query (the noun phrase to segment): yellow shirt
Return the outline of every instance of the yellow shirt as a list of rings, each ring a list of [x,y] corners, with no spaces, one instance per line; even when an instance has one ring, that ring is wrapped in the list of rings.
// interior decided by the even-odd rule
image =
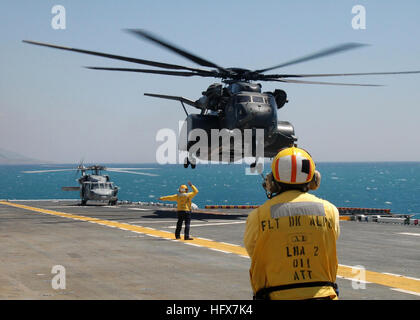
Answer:
[[[191,201],[193,197],[195,197],[198,192],[198,190],[193,184],[191,187],[193,191],[189,193],[180,193],[173,195],[166,196],[159,198],[159,200],[168,201],[176,201],[177,203],[177,210],[180,211],[191,211]]]
[[[263,288],[285,285],[324,281],[335,283],[338,264],[336,250],[336,241],[340,233],[338,209],[328,201],[320,199],[313,195],[295,190],[291,190],[276,196],[249,214],[244,235],[244,245],[251,259],[250,276],[251,283],[254,293]],[[305,299],[329,296],[336,299],[336,294],[333,288],[328,286],[311,287],[297,288],[277,291],[270,293],[270,299]]]

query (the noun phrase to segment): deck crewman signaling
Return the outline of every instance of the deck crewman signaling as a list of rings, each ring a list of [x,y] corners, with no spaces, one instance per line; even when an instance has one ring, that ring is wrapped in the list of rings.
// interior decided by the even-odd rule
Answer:
[[[190,182],[187,184],[192,188],[193,192],[188,192],[188,188],[186,185],[182,185],[179,187],[178,194],[168,196],[160,197],[159,200],[168,201],[177,201],[177,213],[178,219],[176,228],[175,233],[175,238],[180,240],[180,235],[182,227],[183,221],[185,221],[184,240],[194,240],[189,236],[191,217],[191,202],[193,197],[195,197],[199,190]]]

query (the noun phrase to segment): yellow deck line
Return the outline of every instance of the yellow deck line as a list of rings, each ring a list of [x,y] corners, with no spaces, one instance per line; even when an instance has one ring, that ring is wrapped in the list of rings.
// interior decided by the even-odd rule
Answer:
[[[170,240],[175,240],[173,233],[165,231],[124,223],[83,216],[51,210],[18,204],[6,201],[0,201],[0,204],[19,208],[35,212],[47,214],[83,221],[94,223],[111,227],[115,227],[120,229],[144,234]],[[413,292],[420,293],[420,280],[409,278],[403,276],[387,274],[366,270],[365,273],[365,281],[389,287]],[[245,248],[236,245],[198,238],[191,241],[187,241],[179,240],[178,241],[193,245],[221,251],[247,257],[248,255]],[[355,274],[353,268],[349,266],[339,265],[337,275],[347,278],[354,278]]]

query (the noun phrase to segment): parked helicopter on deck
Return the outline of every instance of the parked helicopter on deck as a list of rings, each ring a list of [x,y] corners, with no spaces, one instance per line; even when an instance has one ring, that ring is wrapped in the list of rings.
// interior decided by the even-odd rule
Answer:
[[[68,171],[76,170],[76,173],[81,173],[81,177],[76,180],[79,184],[79,186],[71,187],[62,187],[62,191],[79,191],[80,193],[81,205],[86,205],[88,201],[97,201],[108,202],[109,205],[116,205],[118,200],[118,193],[119,187],[114,184],[110,179],[109,175],[102,174],[102,171],[116,172],[134,174],[140,175],[157,176],[156,174],[141,172],[136,172],[132,170],[140,170],[151,169],[149,168],[110,168],[100,165],[93,165],[85,167],[83,164],[79,164],[77,168],[65,169],[40,170],[28,171],[22,171],[25,173],[44,173]]]

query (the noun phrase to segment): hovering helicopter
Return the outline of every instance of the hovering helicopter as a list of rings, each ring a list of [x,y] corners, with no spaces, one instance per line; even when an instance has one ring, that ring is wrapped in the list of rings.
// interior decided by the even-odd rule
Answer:
[[[119,188],[111,181],[109,176],[101,173],[103,171],[126,173],[153,176],[158,176],[154,174],[139,172],[132,172],[131,170],[149,169],[147,168],[107,168],[104,166],[98,165],[94,165],[86,167],[82,164],[79,164],[77,168],[73,169],[58,169],[48,170],[22,171],[25,173],[45,173],[54,172],[71,171],[76,170],[76,174],[81,173],[81,177],[76,180],[81,185],[77,187],[62,187],[62,191],[80,191],[81,205],[86,205],[88,200],[107,201],[109,205],[116,205],[118,198],[117,196]],[[90,171],[92,173],[86,173]]]
[[[185,77],[195,76],[221,79],[221,83],[211,84],[198,100],[192,100],[179,96],[150,93],[145,93],[146,96],[180,101],[186,114],[187,138],[193,129],[203,129],[209,136],[212,129],[225,129],[230,130],[239,129],[243,137],[245,129],[252,129],[252,157],[258,157],[255,153],[255,129],[264,129],[264,157],[271,158],[277,154],[278,150],[284,147],[295,145],[297,141],[293,126],[290,122],[278,120],[277,115],[277,110],[282,108],[288,101],[287,94],[283,89],[277,89],[272,92],[262,92],[262,85],[253,81],[266,81],[286,83],[351,86],[366,86],[373,87],[381,85],[371,84],[326,82],[301,80],[305,78],[322,77],[409,74],[420,73],[419,71],[376,72],[362,73],[296,74],[265,74],[269,71],[328,56],[342,52],[366,46],[360,43],[346,43],[335,46],[280,64],[267,68],[253,70],[241,68],[225,68],[173,45],[143,30],[135,29],[129,29],[130,33],[159,45],[203,67],[213,68],[209,70],[122,56],[99,52],[85,50],[32,41],[22,41],[31,44],[87,54],[156,67],[161,69],[118,68],[100,67],[85,67],[94,70],[119,71],[156,74]],[[191,155],[190,150],[194,142],[187,139],[186,143],[180,143],[180,149],[189,152],[183,166],[195,168],[195,161],[194,157],[210,161],[209,156],[215,154],[222,156],[223,151],[219,146],[212,150],[210,145],[207,153]],[[188,114],[184,104],[189,105],[200,110],[200,114]],[[232,144],[228,150],[230,163],[236,160]],[[245,157],[243,144],[240,157]],[[254,162],[251,167],[256,166]]]

